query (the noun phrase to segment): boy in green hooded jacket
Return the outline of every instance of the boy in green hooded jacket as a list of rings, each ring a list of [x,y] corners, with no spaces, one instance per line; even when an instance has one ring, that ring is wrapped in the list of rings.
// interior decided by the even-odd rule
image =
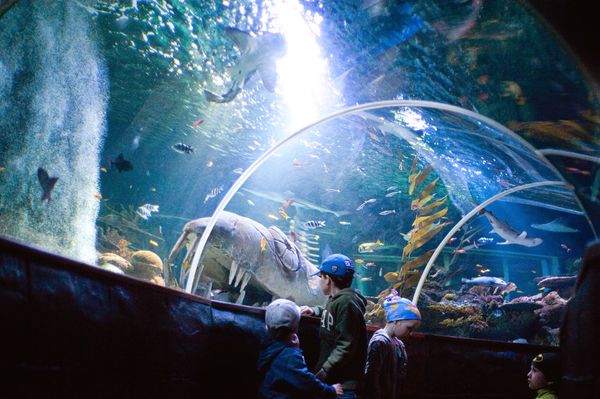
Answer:
[[[350,288],[354,275],[354,266],[349,258],[340,254],[335,254],[326,258],[319,268],[320,286],[323,292],[329,299],[325,306],[318,306],[314,307],[302,306],[301,311],[303,315],[313,315],[321,318],[321,324],[319,332],[320,342],[320,355],[315,369],[317,377],[329,384],[341,383],[344,391],[342,398],[356,398],[365,366],[367,350],[367,335],[364,314],[366,306],[366,299],[357,291]]]

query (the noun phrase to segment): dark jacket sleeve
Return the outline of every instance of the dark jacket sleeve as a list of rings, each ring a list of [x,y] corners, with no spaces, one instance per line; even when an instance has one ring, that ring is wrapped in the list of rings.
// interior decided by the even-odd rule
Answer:
[[[310,308],[314,311],[313,316],[317,317],[321,317],[322,314],[325,307],[321,305],[318,305]]]
[[[285,358],[287,362],[286,372],[281,375],[281,379],[282,389],[285,389],[284,385],[290,386],[299,392],[305,393],[307,397],[330,398],[332,399],[336,397],[336,392],[333,387],[324,383],[320,380],[312,373],[308,371],[305,361],[301,353],[295,350],[290,350]]]
[[[339,306],[336,312],[336,323],[334,327],[336,339],[336,345],[322,367],[329,375],[336,369],[344,366],[351,361],[351,355],[356,349],[357,341],[355,337],[359,336],[358,330],[362,325],[357,317],[363,318],[362,314],[353,311],[351,304],[346,303],[344,306]]]
[[[370,343],[365,372],[365,382],[364,399],[381,399],[382,395],[380,383],[381,373],[383,362],[383,354],[386,346],[385,342],[376,340]]]

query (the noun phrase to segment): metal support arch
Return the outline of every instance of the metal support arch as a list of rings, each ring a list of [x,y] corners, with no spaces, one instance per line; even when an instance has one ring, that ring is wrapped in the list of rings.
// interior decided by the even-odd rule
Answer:
[[[422,288],[430,270],[439,255],[447,243],[457,231],[482,209],[499,199],[516,192],[542,186],[568,186],[568,184],[562,181],[544,181],[542,182],[536,182],[514,187],[499,193],[478,205],[461,219],[447,234],[437,247],[428,262],[421,276],[412,300],[417,305]]]
[[[268,158],[271,154],[294,138],[320,124],[340,117],[358,112],[382,108],[397,107],[406,107],[429,108],[448,111],[467,116],[483,122],[508,135],[539,156],[541,160],[559,176],[561,176],[554,166],[528,142],[518,135],[499,123],[489,118],[471,111],[455,106],[431,101],[413,100],[388,100],[358,105],[335,112],[298,130],[274,145],[263,154],[245,170],[229,189],[215,210],[200,238],[197,249],[192,259],[188,276],[185,287],[186,292],[191,293],[195,290],[195,286],[199,280],[196,275],[202,253],[210,235],[221,213],[236,193],[248,179]]]

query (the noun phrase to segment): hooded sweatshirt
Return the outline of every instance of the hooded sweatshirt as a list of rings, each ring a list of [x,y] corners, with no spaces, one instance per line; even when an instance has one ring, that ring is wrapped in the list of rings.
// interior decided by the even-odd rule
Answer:
[[[324,308],[320,306],[312,308],[316,316],[321,316],[321,324],[319,332],[320,342],[320,354],[315,370],[323,369],[327,374],[326,382],[331,384],[336,383],[342,383],[343,390],[356,390],[364,372],[367,350],[367,335],[364,315],[367,301],[359,292],[351,288],[344,288],[334,296],[330,298]]]
[[[369,399],[380,399],[387,398],[394,399],[399,397],[399,388],[398,383],[406,378],[407,370],[407,355],[403,342],[399,339],[390,337],[383,328],[374,333],[369,343],[367,361],[365,372],[365,381],[364,398]]]
[[[334,388],[322,382],[313,374],[308,371],[304,358],[300,350],[287,343],[279,341],[274,341],[261,351],[258,363],[259,374],[263,377],[257,398],[262,399],[270,399],[321,398],[332,399],[336,397],[336,392]]]

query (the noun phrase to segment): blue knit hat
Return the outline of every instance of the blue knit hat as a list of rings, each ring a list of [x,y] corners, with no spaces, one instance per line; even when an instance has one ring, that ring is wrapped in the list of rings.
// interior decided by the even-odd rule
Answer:
[[[421,320],[421,313],[413,302],[406,298],[399,297],[396,291],[392,290],[390,295],[385,298],[383,304],[386,314],[386,318],[387,322],[391,322],[403,320]]]

